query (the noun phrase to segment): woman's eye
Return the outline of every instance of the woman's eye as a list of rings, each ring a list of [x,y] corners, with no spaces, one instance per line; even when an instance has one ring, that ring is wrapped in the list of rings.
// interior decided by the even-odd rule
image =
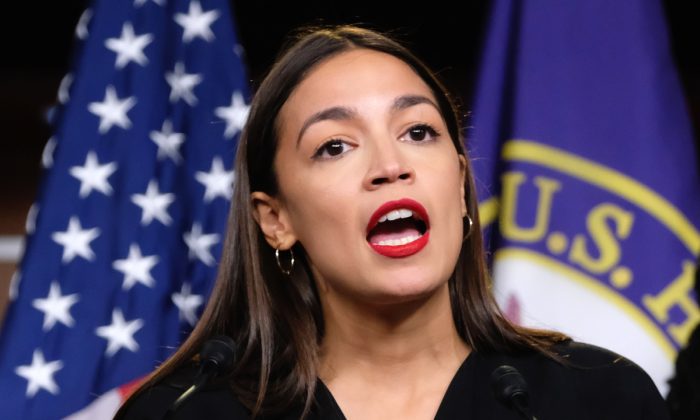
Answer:
[[[321,145],[316,151],[313,156],[313,158],[317,158],[324,159],[337,157],[351,149],[351,146],[347,143],[341,140],[337,139],[333,139]]]
[[[435,129],[430,126],[426,124],[420,124],[410,127],[407,131],[402,137],[410,141],[417,142],[421,142],[434,140],[440,135]]]

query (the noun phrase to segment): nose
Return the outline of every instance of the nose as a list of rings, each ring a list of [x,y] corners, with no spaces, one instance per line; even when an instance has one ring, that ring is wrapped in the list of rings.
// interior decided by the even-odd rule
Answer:
[[[371,164],[363,183],[366,190],[374,190],[385,184],[390,184],[400,182],[411,184],[415,179],[415,171],[401,152],[399,143],[392,141],[376,143],[371,149],[372,156],[370,160]]]

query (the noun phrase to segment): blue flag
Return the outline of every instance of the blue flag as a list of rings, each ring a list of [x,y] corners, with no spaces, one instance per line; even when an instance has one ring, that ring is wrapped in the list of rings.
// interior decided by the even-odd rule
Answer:
[[[0,412],[5,419],[89,418],[111,418],[129,384],[151,371],[171,354],[195,324],[213,285],[230,201],[233,178],[232,167],[237,138],[247,116],[248,90],[228,0],[140,0],[128,1],[96,1],[83,13],[77,28],[73,69],[61,82],[52,135],[43,154],[44,173],[39,197],[29,214],[26,250],[12,285],[10,305],[0,339]]]
[[[695,260],[700,248],[700,182],[690,123],[672,57],[661,2],[569,1],[545,0],[531,1],[499,0],[494,2],[483,57],[475,104],[471,150],[478,180],[482,218],[491,226],[489,238],[494,251],[495,294],[503,310],[514,322],[560,330],[578,339],[612,349],[642,365],[665,395],[677,350],[685,344],[700,317],[692,286]]]

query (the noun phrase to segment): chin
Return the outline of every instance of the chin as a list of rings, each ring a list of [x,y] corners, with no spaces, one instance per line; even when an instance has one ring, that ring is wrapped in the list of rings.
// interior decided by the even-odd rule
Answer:
[[[440,290],[447,287],[447,280],[437,279],[436,276],[402,276],[391,281],[391,277],[383,279],[383,284],[373,291],[370,300],[376,304],[396,304],[420,301],[431,298]]]

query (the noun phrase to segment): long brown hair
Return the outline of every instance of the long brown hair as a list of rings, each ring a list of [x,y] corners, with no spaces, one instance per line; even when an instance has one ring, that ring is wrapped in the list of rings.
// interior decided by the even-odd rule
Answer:
[[[228,223],[228,229],[216,285],[203,316],[190,336],[175,354],[157,369],[138,390],[137,394],[157,383],[194,357],[205,340],[213,335],[224,334],[233,338],[238,347],[238,357],[228,377],[229,382],[238,399],[256,415],[280,413],[293,409],[307,413],[311,406],[317,379],[317,358],[319,345],[324,333],[324,323],[318,295],[302,246],[297,243],[293,249],[299,263],[288,279],[277,267],[273,254],[254,219],[250,192],[259,191],[275,196],[278,186],[273,164],[278,139],[276,122],[279,111],[294,89],[317,64],[351,49],[371,49],[397,57],[411,67],[432,90],[458,153],[466,156],[459,113],[447,91],[426,66],[403,46],[377,32],[352,26],[342,26],[308,30],[300,34],[278,59],[262,82],[252,102],[249,117],[239,143],[235,165],[236,181]],[[550,346],[566,337],[556,333],[526,329],[512,325],[502,315],[492,297],[480,231],[477,203],[471,168],[468,164],[465,189],[468,212],[473,222],[472,232],[464,242],[454,272],[448,281],[454,322],[461,338],[476,351],[511,352],[524,349],[536,349],[551,356]]]

